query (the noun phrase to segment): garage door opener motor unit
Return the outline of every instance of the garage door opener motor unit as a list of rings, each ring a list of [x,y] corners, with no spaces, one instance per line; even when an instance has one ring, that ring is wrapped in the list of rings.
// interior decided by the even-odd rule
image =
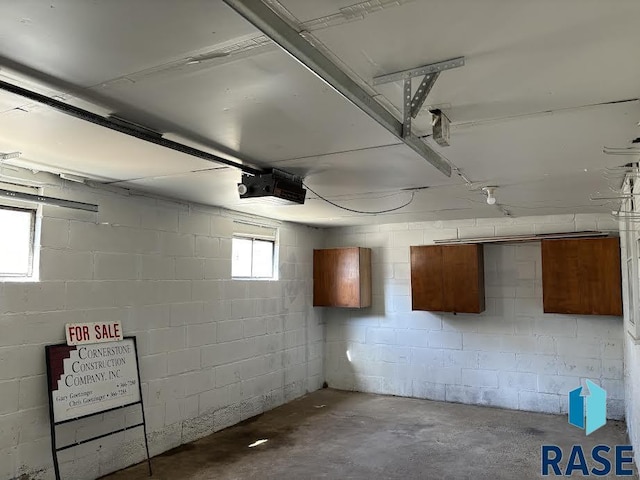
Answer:
[[[238,184],[238,191],[241,199],[256,198],[260,198],[269,202],[283,205],[292,204],[304,204],[306,193],[306,189],[303,188],[302,178],[274,168],[270,172],[258,175],[250,175],[243,172],[241,183]]]

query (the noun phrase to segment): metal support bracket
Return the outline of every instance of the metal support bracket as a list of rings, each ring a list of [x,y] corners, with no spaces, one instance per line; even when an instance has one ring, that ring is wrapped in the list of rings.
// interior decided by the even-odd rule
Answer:
[[[435,73],[425,75],[412,100],[411,105],[411,117],[415,119],[423,105],[427,97],[434,85],[439,75],[439,71]]]
[[[58,198],[20,192],[2,189],[0,189],[0,198],[5,198],[11,200],[15,200],[46,205],[50,205],[92,212],[98,212],[98,205],[79,202]]]
[[[433,126],[432,133],[433,140],[435,140],[440,146],[445,147],[450,145],[449,141],[450,133],[450,122],[447,116],[439,109],[431,110],[431,114],[433,115],[432,126]]]
[[[412,111],[411,107],[412,99],[411,78],[405,78],[403,84],[404,82],[403,97],[403,109],[404,115],[403,132],[403,138],[407,138],[411,136],[412,116]]]
[[[426,74],[413,97],[412,94],[411,78],[404,78],[403,83],[403,128],[402,132],[404,140],[412,135],[412,119],[416,117],[419,112],[439,75],[439,72]]]
[[[426,75],[432,73],[438,73],[447,70],[464,66],[465,62],[465,57],[458,57],[444,61],[426,65],[419,67],[374,77],[373,84],[375,86],[415,77]]]
[[[404,140],[412,136],[412,120],[417,116],[439,76],[440,72],[446,70],[460,67],[465,64],[465,57],[458,57],[441,62],[426,65],[412,69],[396,72],[376,77],[372,80],[374,86],[402,80],[403,82],[403,117],[402,136]],[[418,76],[424,76],[415,94],[412,97],[411,88],[411,79]]]

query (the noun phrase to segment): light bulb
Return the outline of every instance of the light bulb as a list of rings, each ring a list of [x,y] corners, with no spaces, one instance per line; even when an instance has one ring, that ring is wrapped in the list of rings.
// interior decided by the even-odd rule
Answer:
[[[486,197],[487,204],[492,205],[496,204],[496,199],[494,195],[494,192],[497,187],[493,186],[488,186],[490,187],[483,187],[482,191],[486,192],[486,193],[487,199]]]

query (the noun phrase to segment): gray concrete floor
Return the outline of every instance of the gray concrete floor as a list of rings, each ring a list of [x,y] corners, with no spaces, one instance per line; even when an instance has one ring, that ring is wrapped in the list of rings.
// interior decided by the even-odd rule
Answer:
[[[583,431],[568,424],[566,416],[549,415],[397,397],[382,396],[325,389],[197,441],[165,453],[153,459],[154,479],[215,480],[256,478],[263,479],[403,479],[540,479],[541,444],[556,444],[569,452],[572,445],[581,444],[587,454],[597,444],[628,444],[625,422],[609,421],[606,426],[587,437]],[[107,477],[112,480],[148,480],[146,464],[140,464]],[[260,439],[267,439],[267,443],[251,448],[247,447]]]

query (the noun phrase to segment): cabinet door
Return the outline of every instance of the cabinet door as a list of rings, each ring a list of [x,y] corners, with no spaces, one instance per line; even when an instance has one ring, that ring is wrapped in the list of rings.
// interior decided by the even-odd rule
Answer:
[[[621,266],[619,242],[618,238],[586,239],[581,243],[580,248],[581,265],[586,269],[581,287],[581,302],[583,312],[596,315],[622,315],[621,275],[620,270]]]
[[[360,255],[359,248],[342,248],[318,250],[314,250],[314,285],[313,306],[352,307],[360,307]]]
[[[443,275],[444,303],[445,311],[460,313],[480,313],[485,310],[484,299],[484,271],[483,246],[475,244],[457,245],[443,246]]]
[[[542,240],[542,247],[543,306],[545,313],[560,313],[575,314],[582,313],[582,305],[580,284],[582,275],[580,265],[581,252],[577,240]]]
[[[410,257],[411,273],[412,309],[415,310],[438,311],[445,311],[445,307],[443,281],[443,258],[441,246],[410,246],[411,258]]]
[[[543,240],[542,245],[543,300],[545,313],[612,315],[622,315],[622,306],[619,239],[615,237],[606,238],[554,240]]]

